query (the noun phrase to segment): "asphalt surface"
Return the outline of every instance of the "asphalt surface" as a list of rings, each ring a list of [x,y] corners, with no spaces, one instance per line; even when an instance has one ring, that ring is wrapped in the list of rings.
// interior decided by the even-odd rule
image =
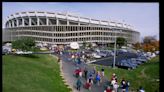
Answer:
[[[74,88],[73,92],[78,92],[80,91],[77,91],[75,87],[76,87],[76,84],[77,78],[73,76],[73,73],[76,67],[76,66],[72,61],[68,55],[61,55],[60,57],[62,60],[63,72],[65,77],[67,81],[70,85],[70,86]],[[97,84],[93,84],[90,91],[87,89],[83,88],[83,86],[81,88],[80,92],[99,92],[104,92],[104,88],[106,87],[103,87],[107,84],[104,82],[103,82],[98,86]],[[90,71],[94,70],[93,69],[93,67],[91,67],[83,63],[82,63],[78,66],[81,67],[83,70],[84,66]],[[82,80],[82,84],[84,85],[86,82],[85,78],[82,77],[81,80]],[[107,78],[104,78],[104,81],[107,81]],[[93,75],[94,77],[96,76],[94,75]]]

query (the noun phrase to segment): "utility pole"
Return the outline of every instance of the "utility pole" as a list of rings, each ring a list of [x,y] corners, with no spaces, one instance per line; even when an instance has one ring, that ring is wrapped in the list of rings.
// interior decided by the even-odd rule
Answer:
[[[115,32],[114,31],[115,35],[115,39],[114,50],[114,57],[113,64],[113,68],[115,68],[115,64],[116,56],[116,30],[114,30]]]

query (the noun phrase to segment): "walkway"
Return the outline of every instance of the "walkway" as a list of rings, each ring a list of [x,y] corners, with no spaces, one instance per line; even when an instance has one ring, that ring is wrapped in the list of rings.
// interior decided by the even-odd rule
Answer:
[[[73,71],[74,71],[76,67],[73,63],[69,58],[68,55],[64,55],[60,56],[62,60],[62,64],[63,68],[62,67],[63,71],[64,77],[67,82],[71,87],[73,90],[73,92],[78,92],[80,91],[77,91],[75,87],[76,87],[76,84],[77,78],[73,76]],[[104,92],[104,87],[105,83],[101,83],[100,86],[99,86],[95,84],[92,85],[91,91],[89,91],[89,90],[82,87],[81,88],[80,92],[99,92]],[[93,67],[89,67],[89,66],[83,63],[79,66],[82,68],[85,66],[89,71],[93,70]],[[83,84],[87,83],[85,82],[87,81],[83,78],[81,79]]]

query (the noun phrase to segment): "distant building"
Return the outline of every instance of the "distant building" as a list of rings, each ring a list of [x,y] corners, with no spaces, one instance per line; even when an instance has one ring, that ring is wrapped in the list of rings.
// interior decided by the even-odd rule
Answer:
[[[34,38],[36,42],[42,42],[50,44],[69,44],[72,42],[79,42],[77,43],[89,42],[101,44],[105,44],[114,43],[115,35],[117,36],[115,37],[124,37],[127,41],[129,43],[135,43],[139,41],[139,39],[140,33],[133,29],[130,25],[122,23],[120,23],[112,21],[108,21],[100,20],[89,18],[79,16],[71,15],[67,13],[64,14],[62,13],[42,12],[38,11],[33,11],[29,12],[20,12],[10,15],[7,20],[5,24],[5,28],[3,30],[3,41],[12,41],[16,39],[18,39],[22,37],[29,37]]]

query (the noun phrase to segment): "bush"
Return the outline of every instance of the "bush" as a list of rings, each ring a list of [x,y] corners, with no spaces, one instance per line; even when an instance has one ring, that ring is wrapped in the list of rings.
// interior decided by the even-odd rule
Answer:
[[[16,40],[12,42],[12,48],[17,49],[21,49],[19,50],[26,51],[33,50],[35,45],[35,43],[34,39],[27,37],[23,37],[23,38]]]

